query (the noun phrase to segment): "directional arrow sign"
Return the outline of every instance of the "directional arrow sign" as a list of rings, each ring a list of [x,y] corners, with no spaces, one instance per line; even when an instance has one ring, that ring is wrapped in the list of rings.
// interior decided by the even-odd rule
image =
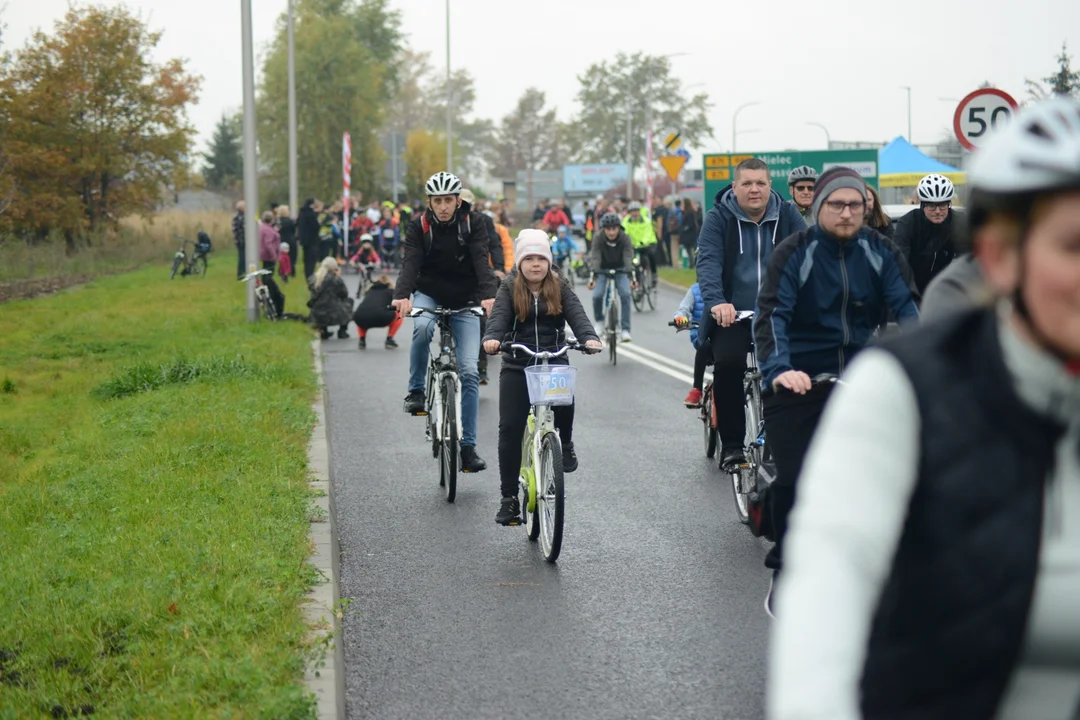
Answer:
[[[680,155],[660,156],[659,161],[666,171],[669,177],[673,182],[677,180],[679,174],[688,159],[684,156]]]
[[[665,139],[665,148],[672,150],[676,148],[680,144],[681,140],[680,141],[681,134],[677,132],[671,132]]]

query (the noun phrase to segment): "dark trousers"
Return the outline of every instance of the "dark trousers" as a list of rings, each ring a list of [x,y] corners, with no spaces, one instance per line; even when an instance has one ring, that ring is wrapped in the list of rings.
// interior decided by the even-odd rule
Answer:
[[[296,269],[298,265],[299,253],[298,242],[295,239],[289,243],[289,253],[291,269],[290,277],[296,277]]]
[[[328,256],[332,257],[335,256],[337,245],[337,241],[332,239],[330,240],[321,240],[319,246],[318,261],[320,262]]]
[[[518,477],[522,459],[522,441],[531,407],[524,372],[518,367],[508,367],[505,363],[500,373],[499,390],[499,405],[500,415],[498,443],[501,496],[506,497],[517,496],[519,487]],[[554,421],[564,447],[571,443],[574,414],[574,405],[554,407]]]
[[[481,348],[478,359],[478,371],[481,376],[486,375],[488,364],[488,354],[484,351],[482,346],[484,337],[486,330],[486,315],[480,316],[480,328]]]
[[[636,248],[636,252],[641,256],[643,262],[647,263],[653,277],[655,283],[657,276],[657,254],[661,251],[658,243],[652,245]]]
[[[713,362],[713,350],[710,344],[707,342],[696,350],[694,362],[693,388],[700,390],[703,388],[704,374],[708,365]]]
[[[796,483],[801,472],[805,456],[822,415],[833,384],[814,386],[806,395],[800,395],[784,390],[766,393],[763,402],[766,438],[776,466],[776,478],[768,492],[769,510],[776,536],[776,543],[766,556],[765,566],[778,571],[782,568],[783,544],[787,529],[787,518],[796,500]]]
[[[752,346],[750,323],[742,322],[725,328],[715,324],[711,330],[711,343],[715,366],[713,372],[713,399],[719,434],[723,448],[742,447],[745,441],[745,424],[743,380],[746,369],[746,357]]]
[[[237,245],[238,256],[237,277],[241,278],[246,274],[245,269],[246,251],[244,242]]]
[[[318,245],[304,247],[303,257],[304,269],[304,275],[305,281],[314,275],[316,265],[320,259],[318,256]]]

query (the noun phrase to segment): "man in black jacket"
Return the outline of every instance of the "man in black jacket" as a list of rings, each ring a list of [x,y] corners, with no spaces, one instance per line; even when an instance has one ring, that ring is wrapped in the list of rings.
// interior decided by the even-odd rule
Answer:
[[[593,244],[589,264],[592,269],[592,275],[587,287],[593,291],[594,316],[598,334],[602,334],[604,321],[604,299],[609,278],[604,271],[614,270],[619,271],[614,280],[620,299],[621,313],[620,318],[622,342],[630,342],[631,316],[630,310],[631,298],[631,284],[634,251],[631,240],[622,228],[619,218],[615,213],[607,213],[600,220],[601,231]],[[597,286],[597,278],[601,282]]]
[[[428,208],[411,222],[406,230],[404,255],[392,304],[401,316],[407,315],[413,307],[460,309],[479,302],[490,313],[498,282],[489,263],[489,248],[486,223],[482,214],[471,212],[470,204],[462,202],[462,182],[450,172],[438,172],[427,181]],[[478,316],[463,314],[451,317],[452,332],[455,336],[462,389],[461,406],[462,435],[460,453],[463,472],[480,472],[486,465],[475,450],[478,407],[478,358],[481,336]],[[430,344],[436,323],[429,314],[415,318],[410,357],[410,374],[404,410],[418,416],[425,412],[425,386]]]
[[[304,277],[305,281],[314,274],[319,246],[320,228],[320,223],[315,205],[319,202],[313,198],[308,198],[298,212],[297,225],[297,232],[300,244],[303,249]]]
[[[239,201],[236,205],[236,213],[232,220],[232,231],[234,239],[234,243],[237,248],[238,254],[237,279],[242,279],[245,274],[245,256],[246,252],[245,233],[245,201]]]
[[[893,240],[912,270],[916,290],[921,298],[933,278],[952,262],[959,255],[956,244],[957,214],[950,206],[954,196],[954,185],[949,179],[939,174],[930,174],[920,180],[917,191],[920,202],[919,209],[905,214],[895,225]]]

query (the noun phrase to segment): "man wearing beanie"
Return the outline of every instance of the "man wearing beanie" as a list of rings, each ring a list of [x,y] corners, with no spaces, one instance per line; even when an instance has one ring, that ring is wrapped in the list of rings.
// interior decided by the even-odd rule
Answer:
[[[768,502],[776,544],[764,561],[776,576],[780,572],[787,518],[796,498],[795,483],[801,470],[803,459],[832,387],[832,382],[813,383],[811,379],[822,374],[841,375],[854,356],[873,340],[878,321],[888,308],[901,323],[919,318],[910,288],[910,274],[891,241],[864,224],[867,192],[863,179],[852,169],[834,166],[818,178],[811,207],[815,224],[778,244],[769,261],[760,292],[754,326],[757,356],[763,377],[763,405],[766,435],[776,466],[776,481],[769,487]],[[772,585],[765,606],[771,616]]]

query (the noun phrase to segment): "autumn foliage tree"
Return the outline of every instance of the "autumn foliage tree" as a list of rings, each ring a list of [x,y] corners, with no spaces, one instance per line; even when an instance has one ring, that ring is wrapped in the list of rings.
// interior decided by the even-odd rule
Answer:
[[[200,79],[187,73],[180,59],[157,64],[150,58],[161,37],[123,7],[84,6],[70,8],[51,34],[37,32],[21,51],[0,57],[0,141],[10,161],[10,175],[14,188],[10,207],[0,218],[0,228],[38,237],[53,227],[64,232],[70,240],[131,214],[151,212],[177,177],[184,174],[195,131],[186,119],[186,107],[195,101]]]
[[[445,136],[429,131],[418,129],[410,132],[406,137],[406,143],[403,157],[405,162],[406,170],[404,180],[406,191],[413,197],[423,197],[425,184],[429,177],[445,168],[446,148]]]

